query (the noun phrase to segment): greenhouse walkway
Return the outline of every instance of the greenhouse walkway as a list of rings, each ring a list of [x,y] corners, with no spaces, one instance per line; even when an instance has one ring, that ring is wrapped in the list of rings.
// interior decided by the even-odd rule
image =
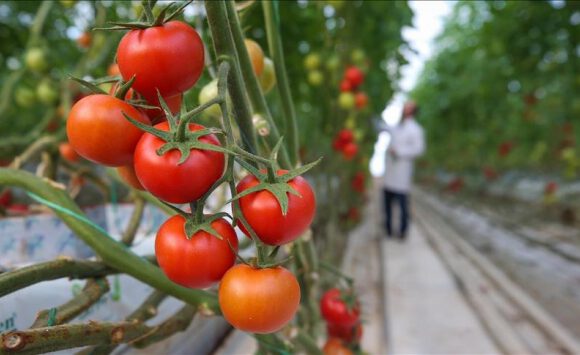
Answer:
[[[342,267],[345,272],[353,277],[363,309],[363,326],[362,349],[369,354],[498,354],[504,353],[580,354],[577,341],[524,291],[516,285],[489,260],[475,250],[454,230],[446,223],[440,211],[428,201],[434,197],[418,188],[413,195],[413,221],[409,237],[405,242],[386,239],[381,228],[382,210],[377,199],[382,194],[375,193],[367,206],[366,220],[351,232]],[[253,338],[236,330],[226,340],[216,354],[251,354],[256,348]],[[325,343],[321,336],[320,345]]]

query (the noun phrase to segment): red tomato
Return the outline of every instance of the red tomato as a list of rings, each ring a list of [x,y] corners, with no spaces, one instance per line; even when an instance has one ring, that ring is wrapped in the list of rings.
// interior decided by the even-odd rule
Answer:
[[[324,355],[351,355],[353,354],[351,350],[345,346],[341,340],[337,338],[331,338],[329,339],[328,339],[324,346],[322,350]]]
[[[349,129],[344,129],[340,130],[337,134],[333,142],[333,149],[337,150],[338,151],[342,151],[347,144],[353,142],[354,140],[354,136],[353,132]]]
[[[325,292],[320,302],[320,309],[322,317],[329,323],[345,327],[352,327],[359,321],[360,309],[358,302],[351,308],[345,302],[341,297],[341,291],[335,287]]]
[[[128,165],[126,166],[122,166],[117,168],[117,171],[120,177],[129,185],[136,189],[141,190],[145,190],[145,189],[142,185],[138,179],[136,175],[135,170],[133,165]]]
[[[360,342],[362,335],[362,324],[358,323],[353,326],[343,326],[335,324],[327,323],[327,333],[329,337],[333,337],[338,338],[342,340],[347,343]]]
[[[166,142],[146,132],[139,141],[135,149],[135,160],[134,164],[136,175],[145,189],[157,197],[167,202],[174,203],[188,203],[196,200],[208,191],[213,184],[220,178],[224,171],[225,154],[215,151],[192,149],[186,161],[178,165],[182,153],[175,149],[167,152],[160,156],[156,152]],[[201,142],[220,146],[220,142],[212,133],[200,138]],[[154,127],[165,131],[169,131],[169,123],[161,122]],[[189,124],[189,131],[196,131],[206,128],[197,124]]]
[[[12,197],[13,199],[12,193],[10,189],[6,188],[5,190],[0,193],[0,206],[4,207],[8,207],[12,202]]]
[[[510,153],[514,146],[514,143],[511,141],[505,141],[500,144],[498,148],[498,154],[500,157],[504,157],[508,155]]]
[[[157,97],[157,90],[165,97],[174,96],[191,88],[198,80],[204,67],[204,49],[202,40],[196,31],[184,22],[176,21],[171,21],[162,25],[140,30],[131,30],[120,41],[117,52],[117,61],[124,80],[129,80],[133,75],[137,76],[133,88],[148,98]]]
[[[281,245],[293,241],[306,231],[312,222],[316,208],[316,201],[314,193],[309,183],[303,177],[299,176],[289,181],[289,185],[298,192],[300,196],[288,193],[288,208],[286,216],[282,215],[282,211],[278,201],[271,192],[264,190],[255,192],[240,198],[240,207],[243,215],[261,241],[269,245]],[[239,193],[258,184],[258,179],[252,175],[248,175],[238,183],[236,190]],[[285,174],[286,170],[278,170],[278,175]],[[240,227],[248,236],[249,234],[241,224]]]
[[[361,85],[364,81],[364,74],[361,70],[354,66],[351,66],[345,69],[344,78],[345,79],[350,82],[350,83],[354,89]]]
[[[349,92],[353,90],[353,86],[350,81],[346,80],[348,79],[343,79],[340,84],[340,91],[343,92]]]
[[[72,147],[69,143],[61,143],[59,146],[59,151],[62,158],[70,162],[75,162],[79,161],[80,157],[80,156]]]
[[[17,204],[12,204],[6,208],[7,211],[9,215],[25,215],[29,213],[29,206],[25,204],[19,203],[15,203]]]
[[[169,279],[180,285],[191,288],[206,288],[219,281],[226,272],[234,265],[236,257],[228,245],[228,241],[237,252],[238,242],[234,228],[225,219],[217,219],[211,223],[212,228],[223,238],[222,240],[204,231],[198,231],[188,240],[185,231],[185,218],[180,215],[175,215],[162,224],[157,233],[155,244],[155,255],[160,266]]]
[[[363,172],[360,171],[356,173],[351,182],[351,187],[356,191],[360,193],[363,193],[365,189],[365,176]]]
[[[357,92],[355,95],[355,105],[358,109],[362,109],[366,107],[368,104],[368,96],[363,92]]]
[[[77,39],[77,43],[79,47],[83,48],[87,48],[91,45],[92,39],[91,35],[89,32],[85,32],[81,34],[81,36]]]
[[[227,271],[221,281],[218,293],[220,307],[224,317],[232,326],[243,331],[262,334],[276,332],[286,325],[294,316],[299,307],[300,299],[300,287],[294,275],[286,269],[280,266],[273,268],[258,269],[244,264],[238,264]]]
[[[133,154],[135,147],[143,132],[132,124],[123,116],[123,112],[133,118],[145,124],[150,124],[148,118],[137,109],[125,102],[108,95],[91,95],[83,98],[73,105],[69,114],[66,127],[68,140],[74,150],[86,159],[108,166],[119,166],[131,164],[133,160]]]
[[[498,176],[498,174],[496,170],[491,167],[488,166],[484,166],[483,169],[483,173],[487,181],[490,181],[495,180]]]
[[[544,192],[545,195],[552,195],[557,191],[558,187],[557,183],[556,183],[552,181],[550,182],[549,182],[545,185]]]
[[[447,190],[448,190],[455,193],[460,191],[463,189],[464,183],[463,179],[460,177],[456,177],[447,183]]]
[[[356,143],[351,142],[351,143],[346,144],[343,149],[342,152],[343,157],[347,160],[350,160],[354,158],[358,152],[358,147]]]

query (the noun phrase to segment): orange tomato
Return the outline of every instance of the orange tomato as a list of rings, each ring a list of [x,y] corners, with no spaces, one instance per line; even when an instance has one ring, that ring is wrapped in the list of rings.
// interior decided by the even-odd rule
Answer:
[[[144,188],[138,179],[135,172],[134,166],[131,164],[132,165],[120,166],[122,167],[117,167],[117,171],[120,176],[127,184],[136,189],[141,190],[146,190]]]
[[[262,49],[259,44],[254,41],[249,39],[245,39],[246,48],[250,57],[255,74],[259,77],[262,73],[264,68],[264,54]]]
[[[288,270],[280,266],[273,268],[255,268],[244,264],[240,264],[229,269],[223,277],[220,285],[218,294],[220,307],[225,318],[232,326],[246,332],[263,334],[276,332],[290,322],[298,309],[300,301],[300,288],[296,277]]]
[[[59,146],[59,151],[62,158],[70,162],[75,162],[79,161],[80,157],[80,156],[72,147],[69,143],[61,143]]]
[[[89,32],[85,32],[81,34],[81,36],[77,39],[77,43],[79,47],[83,48],[87,48],[91,45],[92,39],[92,37],[90,33]]]
[[[326,355],[351,355],[353,354],[351,350],[344,346],[343,342],[340,339],[336,338],[332,338],[328,339],[323,348],[323,354]]]

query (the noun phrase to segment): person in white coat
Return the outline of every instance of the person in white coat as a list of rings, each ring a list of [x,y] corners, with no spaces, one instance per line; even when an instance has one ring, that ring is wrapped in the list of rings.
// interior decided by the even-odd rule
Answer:
[[[400,228],[398,236],[402,241],[406,238],[410,220],[409,205],[409,195],[412,184],[413,170],[414,160],[424,152],[425,146],[424,133],[422,128],[415,119],[418,109],[417,105],[413,102],[407,102],[404,106],[401,121],[395,127],[390,127],[386,125],[382,125],[381,129],[390,133],[391,137],[391,141],[387,151],[385,165],[385,172],[383,180],[384,192],[385,222],[385,228],[387,237],[392,237],[392,205],[393,201],[397,201],[400,208]]]

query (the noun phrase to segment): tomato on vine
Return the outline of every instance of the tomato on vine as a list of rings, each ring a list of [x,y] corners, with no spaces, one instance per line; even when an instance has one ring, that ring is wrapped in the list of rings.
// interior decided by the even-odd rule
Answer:
[[[133,87],[149,101],[157,97],[157,89],[163,97],[172,97],[189,89],[197,82],[204,68],[204,46],[199,34],[189,25],[180,21],[170,21],[164,24],[143,29],[134,29],[127,33],[120,41],[117,52],[117,62],[123,78],[126,82],[134,76],[136,77]]]
[[[75,151],[69,143],[61,143],[59,146],[59,152],[62,158],[70,162],[78,162],[81,158],[79,154]]]
[[[206,288],[218,282],[222,277],[234,264],[236,257],[232,249],[237,251],[238,242],[234,228],[222,217],[211,222],[211,226],[221,239],[202,230],[198,231],[188,240],[185,231],[186,218],[180,215],[175,215],[162,224],[157,233],[155,244],[155,255],[160,266],[169,279],[182,286],[192,288]]]
[[[66,126],[68,140],[75,151],[88,160],[109,166],[121,166],[131,164],[133,160],[133,154],[136,146],[143,133],[140,129],[128,122],[123,115],[124,113],[145,124],[150,124],[149,119],[139,110],[127,103],[114,97],[107,95],[98,94],[84,97],[73,105],[69,114]]]
[[[322,316],[329,324],[333,324],[345,327],[352,327],[360,320],[360,308],[358,302],[354,299],[349,300],[348,298],[353,296],[349,294],[345,294],[337,288],[332,288],[325,292],[320,302],[320,311]]]
[[[262,49],[259,44],[254,41],[249,39],[245,39],[245,44],[255,73],[257,77],[260,77],[264,69],[264,54]]]
[[[288,181],[289,186],[298,192],[299,196],[288,192],[288,207],[286,215],[283,215],[281,206],[277,199],[270,191],[264,190],[253,192],[240,198],[240,206],[242,214],[259,239],[267,245],[280,245],[288,243],[294,240],[307,230],[313,220],[316,208],[316,199],[309,182],[300,175]],[[238,194],[259,184],[259,180],[254,176],[250,174],[240,181],[236,188]],[[250,235],[241,222],[240,227],[246,234]],[[280,169],[277,174],[282,175],[288,171]]]
[[[136,175],[135,170],[133,165],[125,165],[127,166],[122,166],[117,168],[117,172],[122,179],[124,181],[129,185],[134,188],[138,190],[145,190],[145,189],[142,185],[138,179]]]
[[[181,152],[175,148],[160,155],[156,152],[167,142],[146,131],[136,146],[134,156],[135,160],[134,164],[137,177],[145,189],[155,196],[167,202],[174,203],[188,203],[196,200],[206,193],[223,174],[225,167],[225,158],[223,153],[210,150],[192,149],[185,162],[179,163],[182,156]],[[212,134],[208,134],[199,138],[199,142],[220,146],[219,140]],[[169,131],[169,123],[165,121],[154,126],[154,128],[163,131]],[[189,131],[193,132],[205,129],[202,125],[194,124],[188,124]]]
[[[300,301],[300,287],[296,278],[292,273],[283,267],[279,266],[272,268],[256,268],[243,264],[238,264],[227,271],[221,281],[218,293],[220,307],[224,317],[232,326],[243,331],[262,334],[276,332],[290,322],[298,309]]]
[[[344,345],[343,341],[337,338],[329,338],[323,347],[323,354],[326,355],[351,355],[353,354],[351,350],[347,347]]]

